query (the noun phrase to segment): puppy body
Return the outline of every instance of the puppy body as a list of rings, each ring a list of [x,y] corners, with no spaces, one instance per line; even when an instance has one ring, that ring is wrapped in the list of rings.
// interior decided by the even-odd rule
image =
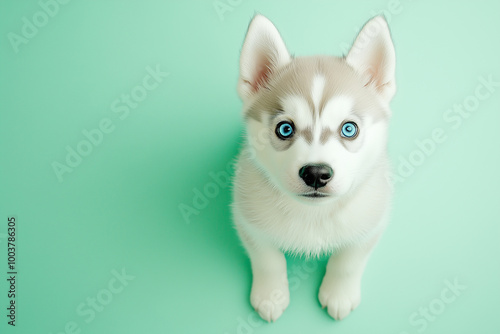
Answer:
[[[251,22],[242,51],[238,91],[244,103],[243,112],[246,128],[246,143],[237,160],[234,187],[233,213],[235,226],[251,260],[253,276],[251,303],[264,320],[273,321],[279,318],[289,303],[286,261],[283,252],[314,256],[332,252],[319,294],[319,300],[333,318],[342,320],[360,303],[360,287],[362,274],[369,255],[386,226],[392,189],[387,180],[389,165],[386,151],[388,126],[390,114],[389,103],[395,91],[394,70],[395,60],[393,47],[385,20],[379,16],[365,25],[346,59],[324,56],[296,58],[290,56],[278,32],[269,20],[259,15]]]
[[[295,200],[272,185],[263,171],[250,159],[248,151],[242,151],[236,167],[239,172],[235,179],[234,201],[233,214],[237,229],[243,242],[253,240],[253,244],[264,243],[270,244],[286,252],[308,256],[317,256],[350,246],[356,245],[380,234],[386,225],[391,191],[387,184],[386,176],[387,168],[382,161],[378,169],[364,181],[363,186],[356,189],[349,195],[338,199],[327,205],[312,205]]]

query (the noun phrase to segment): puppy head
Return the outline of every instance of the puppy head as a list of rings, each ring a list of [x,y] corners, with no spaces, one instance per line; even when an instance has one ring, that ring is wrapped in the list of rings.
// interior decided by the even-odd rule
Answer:
[[[293,197],[305,202],[319,202],[345,195],[358,186],[376,166],[380,156],[385,153],[388,119],[390,115],[389,103],[395,92],[395,54],[387,25],[383,17],[376,17],[365,25],[355,41],[348,55],[344,58],[324,56],[295,58],[291,57],[279,33],[272,23],[259,14],[251,21],[241,53],[238,92],[244,104],[243,110],[247,125],[247,139],[255,161],[273,184]]]

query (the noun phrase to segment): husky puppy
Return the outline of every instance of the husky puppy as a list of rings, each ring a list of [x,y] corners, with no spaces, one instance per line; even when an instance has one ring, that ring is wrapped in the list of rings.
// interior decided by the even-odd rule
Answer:
[[[388,181],[387,134],[390,115],[389,103],[395,93],[395,54],[388,26],[383,17],[375,17],[363,27],[347,56],[340,58],[331,56],[291,57],[275,25],[262,15],[256,15],[250,23],[241,53],[238,92],[243,102],[243,116],[246,126],[246,141],[237,161],[234,182],[233,216],[235,227],[250,258],[253,278],[250,300],[252,305],[262,318],[268,321],[277,321],[289,304],[289,295],[286,260],[283,251],[308,256],[331,254],[319,292],[319,302],[335,320],[343,319],[359,305],[361,278],[368,258],[387,224],[392,187]]]

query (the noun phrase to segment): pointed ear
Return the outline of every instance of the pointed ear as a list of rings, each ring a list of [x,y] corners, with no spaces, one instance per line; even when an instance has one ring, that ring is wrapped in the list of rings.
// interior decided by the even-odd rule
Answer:
[[[395,51],[386,20],[381,16],[377,16],[365,24],[354,43],[346,58],[347,63],[349,64],[366,78],[367,82],[366,85],[371,85],[388,103],[396,92],[395,75]]]
[[[290,56],[286,47],[278,31],[275,27],[268,19],[261,15],[256,15],[250,23],[240,56],[240,75],[238,85],[238,94],[244,102],[251,97],[263,87],[266,85],[273,72],[290,61]]]

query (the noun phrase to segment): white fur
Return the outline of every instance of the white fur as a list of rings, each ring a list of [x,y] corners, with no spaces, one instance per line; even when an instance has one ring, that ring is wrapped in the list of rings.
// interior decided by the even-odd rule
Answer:
[[[323,96],[323,93],[325,85],[325,80],[324,76],[318,75],[314,78],[311,94],[316,113],[314,113],[315,117],[314,121],[316,128],[319,124],[318,115],[318,113],[320,102]],[[314,136],[314,141],[318,143],[320,136],[320,131],[315,131]]]
[[[324,76],[318,75],[314,78],[314,79],[312,87],[311,94],[315,108],[318,110],[321,98],[322,98],[325,85],[325,80]]]
[[[247,37],[243,46],[240,59],[240,76],[238,86],[238,93],[244,102],[252,98],[254,93],[252,86],[259,73],[264,70],[266,66],[277,67],[282,66],[290,61],[290,56],[286,47],[277,30],[271,22],[263,16],[257,15],[252,21],[248,30]]]
[[[353,46],[347,56],[346,61],[360,72],[365,74],[368,82],[378,89],[381,95],[384,99],[389,100],[394,96],[396,90],[395,81],[395,53],[389,30],[385,19],[379,16],[371,20],[365,25],[355,41]]]
[[[344,318],[359,305],[361,278],[367,260],[387,223],[391,190],[386,178],[389,168],[386,155],[387,119],[376,119],[375,115],[368,114],[361,118],[353,112],[354,98],[348,94],[333,96],[326,104],[320,116],[318,110],[325,86],[325,76],[318,75],[314,79],[310,90],[315,109],[310,111],[310,106],[303,97],[292,95],[280,97],[284,112],[271,120],[247,118],[247,142],[238,159],[236,169],[233,210],[235,226],[251,260],[253,279],[250,299],[253,306],[263,319],[271,321],[278,319],[289,304],[289,297],[286,262],[283,251],[310,256],[336,251],[330,258],[318,296],[321,303],[336,320]],[[240,95],[245,103],[244,110],[252,103],[258,92],[252,84],[253,76],[259,72],[259,61],[270,58],[273,71],[285,65],[291,60],[279,34],[270,21],[258,15],[251,23],[242,52],[239,87]],[[325,198],[306,198],[299,196],[309,188],[298,175],[299,168],[310,163],[326,163],[334,169],[334,177],[322,190],[330,196]],[[271,143],[274,132],[270,131],[280,120],[291,119],[302,129],[310,127],[315,130],[312,144],[300,137],[286,150],[276,150]],[[362,128],[357,138],[345,145],[338,136],[338,130],[345,120],[354,121]],[[375,65],[373,59],[352,53],[348,63],[361,73]],[[387,104],[394,93],[386,87],[373,86],[378,95],[374,97],[367,93],[366,98],[374,98],[374,103]],[[388,31],[379,31],[375,41],[360,45],[357,39],[358,48],[387,47]],[[376,71],[368,73],[374,83],[390,79],[390,73]],[[334,133],[325,143],[319,142],[320,134],[325,128]],[[378,59],[376,64],[393,61],[390,51],[379,51],[389,55],[389,59]],[[383,68],[392,71],[392,63]],[[372,27],[373,21],[364,27]]]
[[[332,128],[332,124],[339,124],[345,119],[349,116],[353,108],[353,101],[351,97],[342,95],[331,99],[326,103],[324,110],[321,116],[321,123]]]
[[[313,126],[313,122],[309,116],[311,112],[310,108],[307,102],[304,98],[300,96],[289,95],[284,98],[281,101],[283,107],[287,112],[289,116],[297,120],[297,123],[303,124],[304,127]]]

